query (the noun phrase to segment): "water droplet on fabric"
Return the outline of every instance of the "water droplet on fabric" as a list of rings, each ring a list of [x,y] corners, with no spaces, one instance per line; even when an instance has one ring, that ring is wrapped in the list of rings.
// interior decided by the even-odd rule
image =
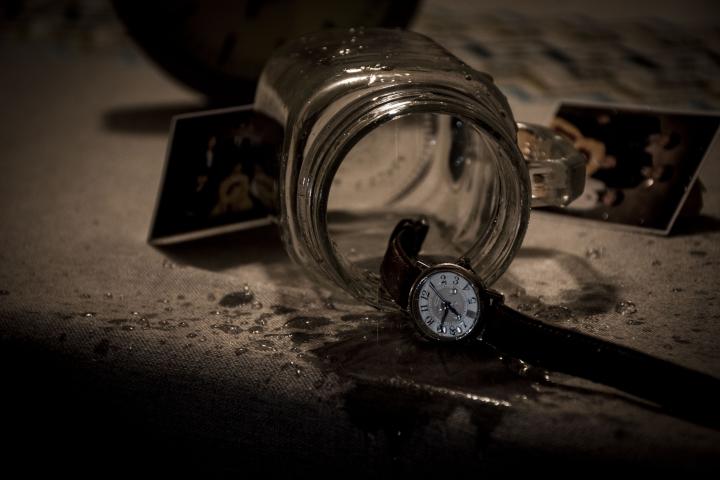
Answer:
[[[215,324],[211,325],[212,329],[221,331],[227,334],[235,335],[239,334],[242,330],[237,326],[233,324],[227,323],[222,324]]]
[[[257,350],[262,351],[276,351],[276,349],[274,343],[268,340],[262,340],[253,343]]]
[[[246,283],[243,287],[242,291],[236,292],[232,292],[227,294],[219,301],[219,305],[232,308],[237,307],[243,305],[251,304],[254,299],[254,294]]]
[[[331,323],[330,319],[325,317],[297,316],[287,321],[284,326],[286,327],[299,329],[310,330],[319,327],[327,325]]]
[[[637,308],[633,301],[626,300],[620,302],[616,304],[616,309],[615,307],[616,312],[622,315],[631,315],[637,313]]]

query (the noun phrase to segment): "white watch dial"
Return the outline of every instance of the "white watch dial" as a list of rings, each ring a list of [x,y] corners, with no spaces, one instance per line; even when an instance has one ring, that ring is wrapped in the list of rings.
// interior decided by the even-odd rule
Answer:
[[[472,280],[452,269],[438,269],[421,279],[415,288],[412,301],[416,320],[421,329],[432,337],[446,339],[458,339],[467,335],[475,328],[481,313],[480,299],[478,289]]]

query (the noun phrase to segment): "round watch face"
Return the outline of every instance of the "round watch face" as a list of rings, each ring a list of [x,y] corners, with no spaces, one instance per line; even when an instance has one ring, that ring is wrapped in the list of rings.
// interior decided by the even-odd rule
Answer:
[[[409,305],[413,318],[423,334],[437,340],[457,340],[465,337],[471,333],[478,324],[482,313],[482,305],[479,286],[469,273],[460,267],[452,264],[443,264],[430,269],[419,278],[411,291]]]

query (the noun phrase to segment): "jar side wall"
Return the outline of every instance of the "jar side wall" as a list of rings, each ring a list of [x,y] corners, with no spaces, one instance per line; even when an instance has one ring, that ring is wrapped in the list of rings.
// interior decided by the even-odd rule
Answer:
[[[328,234],[327,203],[333,176],[352,145],[378,125],[403,114],[427,112],[454,115],[487,132],[501,145],[509,166],[498,172],[520,186],[498,186],[498,193],[516,198],[503,216],[500,211],[493,231],[505,231],[504,237],[494,234],[483,238],[489,245],[474,245],[467,254],[477,260],[476,267],[485,281],[491,283],[504,271],[520,244],[526,228],[529,199],[527,172],[516,163],[522,158],[517,149],[515,124],[505,98],[486,75],[472,70],[427,37],[407,32],[392,31],[391,40],[384,41],[375,35],[365,34],[374,39],[360,55],[328,60],[315,54],[323,47],[342,45],[342,36],[329,40],[325,37],[298,42],[270,60],[263,73],[255,107],[286,125],[281,170],[281,220],[286,249],[292,258],[316,278],[331,282],[348,291],[348,285],[363,284],[362,292],[350,291],[357,297],[374,304],[378,300],[373,278],[362,277],[337,255]],[[496,260],[481,263],[492,255]],[[518,225],[509,228],[510,220]]]
[[[429,95],[426,88],[388,94],[393,98],[384,104],[379,98],[374,103],[360,100],[361,105],[371,105],[363,115],[352,114],[328,123],[324,136],[319,136],[316,140],[317,145],[304,160],[307,168],[302,177],[311,181],[299,187],[305,191],[301,196],[312,200],[298,205],[296,218],[301,219],[315,241],[304,245],[312,250],[312,255],[320,259],[321,269],[341,287],[355,289],[352,293],[371,303],[377,303],[376,279],[364,272],[359,272],[338,256],[327,233],[327,203],[332,177],[342,161],[354,144],[374,128],[401,115],[426,112],[451,114],[463,119],[481,130],[491,132],[506,153],[497,169],[501,178],[499,194],[508,196],[503,209],[499,207],[489,234],[483,237],[484,243],[470,248],[467,254],[475,264],[482,279],[492,282],[504,271],[520,244],[526,228],[529,196],[527,174],[511,133],[496,131],[488,122],[479,109],[470,107],[467,98],[450,90],[440,94],[442,89],[437,85]],[[362,289],[356,286],[371,282]]]

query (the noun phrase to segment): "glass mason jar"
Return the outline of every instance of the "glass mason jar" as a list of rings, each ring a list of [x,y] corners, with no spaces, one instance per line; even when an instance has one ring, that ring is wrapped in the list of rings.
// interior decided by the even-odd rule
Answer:
[[[392,229],[401,218],[424,216],[431,226],[422,254],[428,261],[454,261],[464,256],[488,286],[505,271],[521,244],[526,230],[531,205],[565,205],[582,192],[584,181],[584,159],[569,143],[541,126],[516,124],[507,102],[489,75],[474,70],[427,37],[407,31],[362,28],[321,32],[303,37],[279,49],[267,63],[259,81],[254,108],[278,121],[285,128],[279,182],[280,208],[279,220],[285,245],[292,259],[319,281],[333,284],[360,300],[375,306],[387,305],[379,294],[379,267]]]

